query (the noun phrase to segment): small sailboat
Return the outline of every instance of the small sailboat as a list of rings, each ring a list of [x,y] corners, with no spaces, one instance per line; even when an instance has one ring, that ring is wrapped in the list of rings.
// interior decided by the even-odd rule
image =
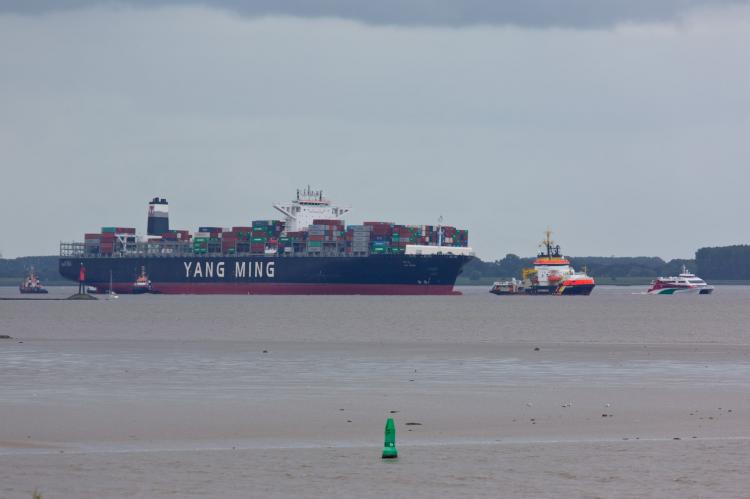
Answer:
[[[105,299],[109,300],[110,299],[116,299],[120,297],[114,292],[113,287],[113,282],[112,271],[110,271],[110,278],[109,289],[106,295]]]

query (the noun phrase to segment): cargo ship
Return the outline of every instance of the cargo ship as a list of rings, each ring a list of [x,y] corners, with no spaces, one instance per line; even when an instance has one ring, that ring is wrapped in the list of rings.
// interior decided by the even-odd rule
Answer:
[[[595,287],[595,280],[584,271],[577,271],[571,266],[570,261],[561,254],[559,245],[555,245],[551,238],[552,231],[547,230],[545,238],[540,245],[542,249],[534,262],[534,269],[522,269],[522,279],[518,281],[514,278],[510,281],[495,282],[489,292],[498,295],[537,295],[541,294],[554,295],[589,295]]]
[[[147,234],[139,237],[134,227],[103,227],[101,232],[84,234],[84,242],[60,242],[59,269],[62,277],[78,282],[81,267],[85,268],[86,284],[102,292],[111,288],[121,294],[144,292],[168,294],[353,294],[376,295],[440,295],[461,294],[454,290],[455,280],[474,255],[468,244],[468,231],[441,225],[403,225],[379,221],[347,226],[342,217],[350,210],[332,204],[323,194],[309,188],[297,191],[297,196],[290,203],[273,205],[284,217],[278,220],[256,220],[245,226],[224,227],[204,225],[195,232],[169,229],[168,202],[162,198],[154,198],[149,204]],[[139,278],[148,280],[148,286],[133,287]]]

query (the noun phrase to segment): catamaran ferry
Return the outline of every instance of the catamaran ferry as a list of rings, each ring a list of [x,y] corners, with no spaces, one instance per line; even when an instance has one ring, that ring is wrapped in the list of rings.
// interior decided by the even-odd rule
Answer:
[[[663,294],[667,295],[676,294],[710,294],[714,291],[714,287],[707,284],[704,280],[689,272],[683,264],[681,273],[676,277],[659,277],[652,282],[647,292],[649,294]]]

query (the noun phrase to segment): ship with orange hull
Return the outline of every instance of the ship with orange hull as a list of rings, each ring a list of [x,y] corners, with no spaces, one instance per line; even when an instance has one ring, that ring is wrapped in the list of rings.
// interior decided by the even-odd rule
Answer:
[[[571,265],[570,261],[560,253],[560,245],[555,245],[551,238],[551,231],[547,230],[545,239],[540,245],[542,249],[535,260],[533,268],[522,270],[522,280],[513,279],[509,281],[495,282],[490,290],[491,293],[499,295],[515,295],[519,294],[532,295],[544,294],[549,295],[590,295],[595,286],[595,280],[584,271],[576,271]]]

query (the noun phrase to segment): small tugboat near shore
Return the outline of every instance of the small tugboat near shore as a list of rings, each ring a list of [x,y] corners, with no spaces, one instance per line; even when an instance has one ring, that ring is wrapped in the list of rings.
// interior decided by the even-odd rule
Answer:
[[[49,292],[44,287],[41,282],[38,278],[34,271],[34,267],[31,267],[28,274],[19,286],[19,291],[23,294],[46,294]]]

